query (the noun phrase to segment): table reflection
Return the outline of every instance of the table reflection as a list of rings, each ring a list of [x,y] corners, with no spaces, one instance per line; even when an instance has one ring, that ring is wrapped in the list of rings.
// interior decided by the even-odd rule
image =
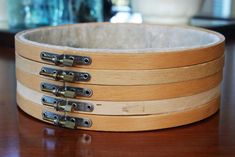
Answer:
[[[38,152],[40,156],[80,156],[84,157],[91,156],[136,156],[134,157],[143,156],[171,156],[182,153],[189,154],[195,151],[195,153],[200,153],[207,152],[210,145],[219,145],[219,140],[217,137],[219,133],[219,113],[217,113],[213,116],[207,119],[197,123],[180,127],[170,129],[166,129],[157,131],[145,132],[122,133],[106,132],[101,132],[77,130],[72,130],[58,127],[41,122],[32,118],[19,109],[19,133],[20,151],[20,156],[25,156]],[[205,131],[211,130],[212,134],[208,137]],[[208,138],[214,139],[209,141]],[[196,144],[193,142],[197,140]],[[196,149],[200,147],[200,150]]]

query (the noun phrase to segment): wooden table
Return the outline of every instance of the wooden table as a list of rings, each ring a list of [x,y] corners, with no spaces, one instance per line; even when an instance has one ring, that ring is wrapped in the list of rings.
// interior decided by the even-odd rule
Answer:
[[[13,48],[8,48],[0,47],[0,117],[0,156],[13,157],[21,156],[25,157],[52,156],[85,156],[83,157],[92,156],[122,156],[120,157],[129,156],[139,157],[158,156],[184,156],[191,157],[195,156],[199,157],[216,156],[235,156],[235,41],[227,42],[226,58],[221,109],[218,113],[207,119],[193,124],[175,128],[149,132],[129,133],[119,133],[99,132],[71,130],[57,127],[43,123],[30,117],[18,108],[15,99],[15,78],[14,57]]]

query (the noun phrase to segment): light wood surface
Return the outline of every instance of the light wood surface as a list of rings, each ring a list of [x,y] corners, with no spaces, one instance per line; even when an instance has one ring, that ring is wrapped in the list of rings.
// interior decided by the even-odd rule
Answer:
[[[91,156],[106,157],[154,157],[158,156],[163,157],[213,157],[217,156],[226,157],[234,157],[235,151],[235,87],[235,52],[235,41],[231,42],[231,38],[227,38],[226,51],[226,59],[224,71],[224,79],[220,111],[205,120],[181,127],[151,131],[120,133],[105,132],[81,130],[72,130],[55,126],[38,120],[24,112],[17,106],[15,96],[16,86],[14,58],[14,49],[4,47],[0,47],[1,54],[0,59],[0,67],[1,71],[0,80],[0,87],[1,95],[0,102],[1,106],[0,113],[0,156],[7,157],[17,156],[28,157],[44,157],[42,156],[69,157],[77,156],[84,157]],[[3,38],[4,32],[0,32],[0,39],[10,45],[15,44],[8,38]],[[234,30],[231,25],[231,30],[225,26],[220,29],[225,30],[232,36],[230,31]],[[9,35],[13,36],[10,32]],[[3,46],[4,43],[0,42]]]
[[[213,114],[218,110],[219,106],[220,98],[215,98],[210,102],[206,104],[197,107],[182,111],[178,112],[163,114],[150,115],[140,116],[108,116],[88,115],[71,113],[65,115],[73,117],[80,117],[89,118],[92,122],[92,126],[89,128],[84,127],[78,128],[88,130],[107,131],[136,131],[153,130],[166,128],[178,126],[187,124],[195,122],[203,119],[208,117]],[[17,95],[17,101],[18,105],[23,111],[32,116],[42,121],[42,112],[44,111],[45,107],[42,106]],[[53,112],[57,114],[62,114],[60,113],[46,108],[47,111]]]
[[[91,97],[83,97],[77,96],[76,98],[80,99],[91,100],[117,101],[135,101],[163,99],[174,98],[184,96],[188,96],[192,95],[208,90],[217,86],[221,82],[222,76],[222,72],[219,72],[211,76],[205,78],[187,81],[175,83],[144,86],[108,86],[94,85],[80,84],[64,83],[64,86],[78,87],[91,89],[93,93]],[[61,82],[44,79],[32,74],[27,73],[16,68],[16,74],[17,80],[27,87],[34,90],[41,92],[40,86],[42,82],[47,83],[55,84],[59,84],[63,82]]]
[[[164,50],[154,49],[154,48],[149,51],[145,49],[135,50],[116,50],[114,54],[110,49],[99,50],[99,48],[95,49],[90,49],[74,48],[67,46],[60,46],[57,44],[53,45],[26,40],[24,36],[26,36],[29,34],[36,34],[39,32],[39,37],[33,37],[39,39],[43,34],[40,34],[41,30],[48,29],[52,32],[58,30],[67,29],[74,26],[59,26],[61,27],[42,28],[29,31],[21,32],[16,35],[15,42],[16,52],[22,56],[29,59],[40,62],[47,63],[40,59],[40,53],[44,51],[59,54],[79,55],[84,56],[89,56],[92,60],[92,64],[88,66],[77,66],[81,68],[102,69],[138,69],[136,70],[144,69],[149,69],[166,68],[179,67],[193,65],[207,62],[223,56],[224,50],[224,37],[217,33],[203,29],[199,29],[191,27],[185,27],[185,31],[190,30],[201,33],[207,33],[208,36],[213,35],[220,39],[216,42],[205,46],[198,46],[194,48],[181,47],[175,50]],[[82,26],[84,26],[88,28],[92,26],[98,26],[99,28],[108,25],[113,25],[111,24],[87,24]],[[165,26],[170,29],[174,29],[178,26]],[[159,27],[158,24],[157,26],[145,24],[147,28],[147,26],[155,27]],[[131,29],[132,25],[129,24]],[[54,39],[51,36],[50,39]],[[77,28],[79,29],[79,24]],[[44,33],[44,35],[48,35]]]
[[[220,86],[217,86],[217,87],[201,93],[195,95],[170,99],[157,100],[149,101],[134,101],[136,102],[131,101],[125,102],[103,101],[76,100],[72,99],[65,99],[63,100],[73,101],[86,102],[94,105],[94,110],[91,112],[74,111],[74,113],[92,114],[107,115],[138,115],[157,114],[161,114],[171,112],[181,111],[187,109],[193,108],[201,105],[207,103],[220,94]],[[30,89],[26,87],[19,82],[17,82],[17,92],[20,97],[24,97],[24,99],[28,99],[28,100],[40,105],[42,105],[41,100],[41,99],[44,95],[45,94]],[[51,108],[53,107],[49,107],[47,108]]]
[[[157,30],[154,25],[139,25],[141,32],[134,30],[138,25],[125,24],[118,26],[125,29],[124,33],[129,31],[131,38],[123,38],[122,31],[115,32],[117,25],[109,24],[89,24],[82,25],[51,27],[27,31],[20,33],[16,36],[16,52],[21,56],[31,60],[43,63],[49,64],[39,58],[42,51],[59,54],[89,56],[92,60],[91,65],[83,66],[76,66],[83,70],[90,71],[93,75],[91,82],[78,84],[54,81],[50,79],[39,76],[37,71],[44,65],[31,65],[29,64],[22,68],[24,61],[18,62],[16,70],[17,80],[24,86],[28,88],[31,95],[30,99],[23,95],[28,93],[19,88],[17,89],[21,91],[17,94],[17,102],[20,108],[30,115],[38,119],[42,120],[42,111],[45,110],[59,114],[75,117],[82,117],[91,119],[93,125],[89,128],[82,128],[80,129],[107,131],[135,131],[152,130],[178,126],[194,122],[205,118],[211,115],[217,111],[219,106],[219,93],[215,94],[222,79],[222,74],[224,47],[224,37],[217,33],[200,29],[185,27],[175,27],[166,26],[167,29],[163,28]],[[77,96],[76,99],[92,100],[99,101],[130,102],[159,101],[163,101],[170,98],[174,100],[180,104],[180,101],[185,101],[184,105],[180,107],[172,106],[174,104],[167,100],[165,112],[160,112],[155,105],[149,108],[153,113],[154,109],[158,111],[151,115],[142,110],[142,114],[148,115],[137,115],[140,109],[145,109],[146,103],[140,108],[133,108],[133,113],[124,116],[88,114],[79,113],[65,113],[57,112],[50,108],[44,106],[37,100],[42,93],[40,87],[41,82],[60,85],[64,87],[68,86],[92,89],[92,97],[83,97]],[[186,104],[194,99],[204,103],[199,104],[188,106]],[[113,110],[112,105],[105,111],[108,113]],[[191,40],[185,40],[186,35],[191,35]],[[144,34],[143,40],[139,40],[140,34]],[[180,38],[185,41],[177,40],[172,40],[176,37]],[[108,36],[114,37],[114,43]],[[67,33],[75,38],[68,38]],[[152,78],[148,81],[145,81],[147,77]],[[161,29],[167,34],[161,34]],[[191,99],[184,100],[185,96]],[[119,112],[124,110],[121,106]],[[86,32],[80,31],[85,28]],[[71,70],[73,68],[63,68]],[[103,77],[108,80],[103,81]],[[170,33],[172,30],[174,34]]]
[[[215,60],[209,62],[191,66],[176,68],[165,69],[147,70],[104,70],[88,69],[82,68],[80,71],[78,68],[68,67],[59,67],[32,61],[24,58],[20,56],[16,52],[16,67],[21,70],[35,75],[39,75],[39,73],[43,67],[47,67],[59,70],[73,71],[78,72],[86,72],[90,74],[91,78],[88,82],[82,81],[78,81],[84,84],[110,85],[144,85],[157,84],[170,83],[184,81],[206,77],[214,74],[217,72],[222,70],[224,62],[224,58],[223,56]],[[42,76],[42,78],[49,79],[53,80],[53,78]]]

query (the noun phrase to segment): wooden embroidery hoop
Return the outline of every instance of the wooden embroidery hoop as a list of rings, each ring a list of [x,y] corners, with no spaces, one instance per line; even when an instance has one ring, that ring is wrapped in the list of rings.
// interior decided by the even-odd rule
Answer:
[[[120,115],[118,116],[124,115],[122,116],[131,115],[140,115],[161,114],[168,113],[172,112],[181,111],[196,107],[209,102],[211,100],[216,97],[220,94],[220,86],[215,87],[209,90],[195,95],[184,97],[175,98],[169,99],[158,100],[148,101],[128,101],[124,102],[122,101],[118,102],[110,101],[92,101],[82,100],[66,99],[69,101],[86,102],[91,104],[94,105],[94,110],[91,112],[77,111],[73,111],[73,112],[78,114],[78,116],[81,112],[83,114],[110,115]],[[37,92],[26,87],[19,82],[17,82],[17,93],[18,95],[35,103],[43,105],[42,104],[42,99],[44,95],[43,93]],[[47,107],[50,108],[52,107]]]
[[[134,69],[139,70],[148,69],[171,68],[193,65],[207,62],[213,60],[222,56],[224,52],[224,38],[221,34],[211,31],[199,28],[185,26],[183,27],[161,25],[141,24],[126,24],[93,23],[89,24],[82,24],[68,25],[53,27],[48,27],[24,31],[16,35],[15,42],[16,52],[20,55],[28,59],[49,64],[41,59],[40,56],[41,52],[52,52],[56,54],[61,54],[76,55],[89,56],[92,60],[92,64],[88,66],[79,65],[78,68],[105,69]],[[152,42],[148,37],[149,35],[151,38],[151,32],[157,32],[152,35],[158,39],[160,31],[166,31],[163,33],[174,33],[169,35],[169,39],[174,38],[175,41],[179,40],[179,35],[182,34],[181,41],[187,36],[189,39],[198,34],[198,40],[205,38],[216,38],[216,41],[209,43],[195,46],[190,48],[184,47],[176,47],[172,49],[161,50],[161,48],[141,49],[135,48],[137,49],[101,49],[101,50],[93,48],[87,49],[69,47],[37,42],[42,38],[53,40],[57,40],[63,36],[68,39],[77,37],[81,36],[85,38],[87,35],[83,35],[83,31],[89,31],[94,30],[89,39],[91,39],[106,33],[106,35],[101,41],[106,39],[106,42],[109,42],[109,37],[116,34],[116,36],[122,38],[118,40],[126,40],[124,38],[132,35],[136,35],[135,41],[139,39],[141,44],[142,40],[140,40],[142,34],[146,36],[146,38]],[[118,36],[117,30],[123,33]],[[128,46],[127,40],[122,43]],[[102,32],[98,34],[93,34],[99,31],[99,29]],[[133,45],[134,43],[128,38],[129,42]],[[176,32],[181,32],[177,35],[173,34]],[[156,45],[159,41],[154,41]],[[84,42],[81,38],[80,42]],[[61,36],[58,37],[59,32]],[[74,43],[73,39],[70,41]]]
[[[209,62],[195,65],[177,68],[164,69],[148,70],[106,70],[86,69],[84,68],[80,70],[78,68],[68,67],[59,67],[51,65],[46,65],[42,63],[35,62],[24,58],[16,54],[16,68],[31,74],[39,76],[39,73],[45,68],[50,68],[55,70],[59,70],[77,72],[83,72],[87,73],[92,77],[88,81],[84,81],[74,82],[73,83],[91,84],[98,85],[149,85],[160,84],[171,83],[203,78],[214,74],[222,70],[224,63],[224,56]],[[41,75],[42,78],[54,80],[53,78],[47,77]]]
[[[206,104],[199,106],[195,108],[177,112],[162,114],[151,115],[139,116],[111,116],[91,115],[77,114],[70,113],[67,115],[74,117],[82,117],[91,119],[92,123],[91,127],[78,127],[77,129],[93,130],[100,131],[140,131],[153,130],[174,127],[192,123],[201,120],[210,116],[217,111],[219,107],[219,101],[220,101],[219,97],[214,99],[210,102]],[[36,118],[45,122],[49,122],[42,119],[42,113],[45,108],[41,105],[32,102],[17,95],[17,101],[19,106],[23,111]],[[54,113],[62,114],[58,112]],[[49,111],[51,110],[45,109]]]
[[[20,108],[32,116],[38,119],[61,126],[78,129],[106,131],[139,131],[160,129],[187,124],[203,119],[211,115],[217,111],[219,107],[219,94],[218,87],[222,79],[222,71],[224,56],[224,37],[218,33],[202,29],[190,27],[156,25],[146,24],[124,24],[92,23],[90,24],[79,24],[54,27],[47,27],[25,31],[17,34],[15,39],[16,55],[16,74],[18,83],[17,96],[17,102]],[[95,108],[94,112],[90,113],[80,112],[63,112],[55,111],[54,108],[43,106],[39,99],[44,95],[51,96],[54,95],[43,90],[43,83],[47,83],[60,86],[67,90],[67,87],[87,89],[91,91],[90,96],[79,96],[66,98],[68,100],[97,103],[103,101],[103,109]],[[58,81],[38,74],[43,67],[79,72],[87,72],[92,76],[89,81],[72,82]],[[128,107],[135,102],[141,106],[146,105],[150,107],[149,111],[144,112],[135,108],[129,113],[124,113],[122,105],[117,106],[120,102],[127,103]],[[152,111],[150,102],[154,102],[158,103],[158,108],[155,104]],[[186,102],[196,100],[188,106],[184,106]],[[170,103],[177,102],[178,107],[174,108]],[[54,113],[61,118],[53,119]],[[167,105],[165,106],[160,103],[164,101]],[[30,98],[26,97],[32,92]],[[75,67],[64,67],[69,65]],[[181,106],[179,102],[184,102]]]

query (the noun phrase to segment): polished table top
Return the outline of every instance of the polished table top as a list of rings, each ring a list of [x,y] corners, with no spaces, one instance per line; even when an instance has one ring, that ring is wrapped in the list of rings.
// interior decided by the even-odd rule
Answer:
[[[227,46],[223,88],[221,110],[209,118],[193,124],[174,128],[148,132],[122,133],[101,132],[89,131],[71,130],[57,127],[41,122],[30,117],[18,108],[15,99],[15,74],[13,49],[0,47],[0,124],[0,156],[13,157],[21,156],[26,157],[49,156],[79,156],[83,157],[92,156],[114,156],[118,157],[131,156],[137,157],[160,156],[195,156],[199,157],[216,156],[235,156],[235,44],[230,42]]]

